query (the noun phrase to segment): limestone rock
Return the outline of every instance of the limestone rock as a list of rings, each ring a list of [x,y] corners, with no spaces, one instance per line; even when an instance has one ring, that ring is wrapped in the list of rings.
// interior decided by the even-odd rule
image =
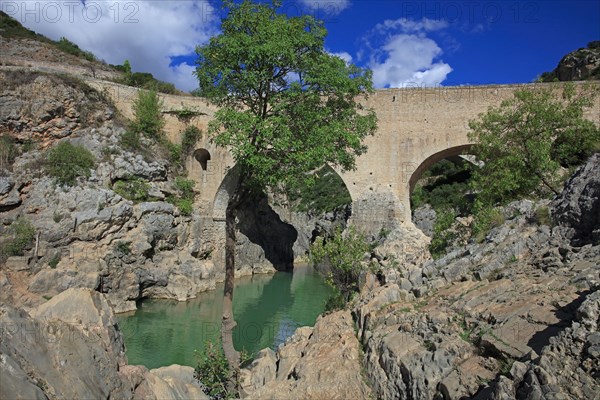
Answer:
[[[574,245],[581,246],[589,243],[600,244],[600,153],[595,153],[585,164],[581,166],[567,182],[563,191],[552,203],[552,216],[564,230],[566,235]]]
[[[370,389],[363,379],[359,363],[359,344],[354,334],[352,319],[349,312],[341,311],[319,318],[314,328],[300,328],[278,351],[275,356],[277,360],[274,365],[273,354],[266,350],[262,352],[262,356],[243,373],[244,391],[244,398],[255,399],[347,399],[352,398],[361,399],[370,397]]]

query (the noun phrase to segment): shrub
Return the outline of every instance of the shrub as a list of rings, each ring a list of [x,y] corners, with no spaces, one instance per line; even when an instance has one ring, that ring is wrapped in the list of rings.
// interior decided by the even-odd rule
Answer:
[[[35,236],[35,229],[29,220],[19,216],[8,228],[8,240],[5,240],[0,246],[0,260],[4,261],[11,256],[20,256],[24,255],[24,251],[32,242]]]
[[[57,266],[61,259],[61,254],[59,253],[57,253],[52,259],[48,261],[48,266],[49,264],[50,268],[55,269]]]
[[[301,182],[295,186],[287,189],[288,198],[293,205],[293,210],[301,212],[311,212],[317,214],[329,212],[349,204],[352,202],[349,192],[341,178],[330,166],[326,165],[317,171],[313,176],[312,182]]]
[[[121,135],[120,142],[123,147],[129,150],[138,150],[141,148],[140,139],[140,134],[134,130],[128,129]]]
[[[192,125],[188,125],[183,132],[182,136],[181,149],[181,155],[183,159],[187,158],[194,150],[196,144],[201,137],[201,132],[196,126]]]
[[[77,176],[89,177],[91,173],[90,170],[94,168],[95,160],[93,154],[88,150],[82,146],[74,145],[67,141],[63,141],[51,149],[48,153],[46,158],[45,167],[46,172],[56,180],[59,184],[72,185],[75,183]]]
[[[164,126],[164,120],[161,111],[162,103],[156,91],[152,90],[140,90],[138,93],[138,97],[133,106],[135,116],[135,120],[131,124],[130,129],[138,134],[142,134],[150,138],[157,140],[161,139],[163,134],[162,130]]]
[[[16,158],[19,154],[17,147],[13,138],[9,136],[2,135],[0,138],[0,170],[12,170],[12,166]]]
[[[131,242],[122,241],[118,241],[115,245],[114,249],[115,253],[122,256],[131,254]]]
[[[474,220],[472,226],[472,234],[476,239],[476,241],[480,242],[484,239],[486,234],[494,227],[501,225],[506,220],[499,209],[490,206],[476,200],[474,207]]]
[[[62,36],[58,41],[55,42],[56,47],[62,51],[69,54],[79,57],[83,58],[89,61],[96,61],[96,58],[93,53],[80,49],[79,46]]]
[[[541,206],[535,210],[535,220],[539,225],[543,225],[552,226],[552,221],[549,208],[546,206]]]
[[[140,178],[132,178],[128,180],[119,180],[115,182],[113,186],[113,190],[118,194],[127,199],[136,202],[144,201],[148,200],[149,196],[149,191],[150,187],[148,183],[144,180]]]
[[[205,342],[204,350],[200,352],[196,352],[197,361],[197,365],[195,369],[195,378],[199,380],[202,384],[204,393],[214,399],[226,399],[235,397],[235,393],[231,393],[228,389],[228,383],[231,376],[231,372],[220,343],[207,342]]]
[[[182,177],[176,177],[175,182],[175,188],[178,190],[179,194],[178,196],[169,196],[166,200],[177,207],[183,215],[191,215],[193,211],[194,189],[195,182],[193,180]]]
[[[342,308],[350,300],[354,293],[358,292],[358,282],[360,274],[363,270],[361,263],[365,259],[365,254],[371,250],[371,246],[366,240],[364,236],[352,228],[351,228],[344,234],[339,230],[330,238],[326,241],[321,237],[317,238],[310,248],[310,255],[311,261],[314,265],[323,264],[327,265],[330,270],[326,280],[328,284],[334,288],[335,293],[328,303],[329,307]]]
[[[451,229],[456,217],[456,213],[451,209],[438,210],[436,221],[434,227],[434,231],[429,248],[431,254],[434,259],[436,259],[444,255],[448,246],[451,245],[456,237],[456,232]]]
[[[173,143],[167,140],[164,140],[164,145],[168,152],[168,157],[173,166],[177,169],[181,168],[182,164],[182,150],[181,145]]]

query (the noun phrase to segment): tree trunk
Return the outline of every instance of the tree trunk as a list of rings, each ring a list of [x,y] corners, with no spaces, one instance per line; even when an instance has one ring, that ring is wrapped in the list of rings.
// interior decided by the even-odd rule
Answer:
[[[245,176],[241,173],[235,191],[231,195],[226,210],[226,231],[225,254],[225,275],[223,308],[221,334],[223,350],[232,374],[229,384],[230,393],[236,389],[236,378],[239,371],[240,359],[240,353],[235,350],[233,342],[233,330],[236,325],[233,312],[233,299],[235,272],[236,229],[236,218],[237,210],[245,193],[243,189]]]
[[[233,343],[233,330],[236,325],[233,313],[233,296],[235,272],[236,225],[235,220],[235,211],[236,205],[230,200],[226,210],[226,231],[225,254],[225,275],[224,294],[222,324],[222,341],[224,353],[229,365],[232,370],[237,369],[239,362],[239,354],[235,349]]]

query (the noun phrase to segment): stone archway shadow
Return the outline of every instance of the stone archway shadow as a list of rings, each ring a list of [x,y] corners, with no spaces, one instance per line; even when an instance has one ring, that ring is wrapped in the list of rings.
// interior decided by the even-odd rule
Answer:
[[[237,230],[244,235],[253,243],[261,247],[265,257],[277,271],[291,271],[293,267],[294,255],[293,246],[298,236],[296,229],[291,225],[283,221],[268,203],[268,196],[263,193],[256,193],[243,200],[237,215]],[[213,220],[217,223],[225,224],[225,212],[231,195],[237,184],[237,180],[239,176],[237,167],[233,167],[227,173],[216,194],[213,206]]]

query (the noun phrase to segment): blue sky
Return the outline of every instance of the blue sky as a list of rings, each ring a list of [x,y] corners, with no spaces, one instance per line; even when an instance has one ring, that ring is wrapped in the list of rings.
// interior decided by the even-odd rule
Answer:
[[[523,83],[532,81],[540,73],[554,68],[562,56],[594,40],[600,40],[600,1],[491,1],[307,0],[284,0],[282,10],[290,15],[309,13],[324,20],[329,32],[325,45],[328,51],[374,71],[374,82],[377,87],[387,87],[508,83]],[[126,58],[130,60],[134,70],[151,72],[160,79],[174,82],[180,89],[191,90],[197,85],[193,76],[194,48],[219,31],[220,2],[185,0],[102,0],[77,3],[65,1],[18,1],[0,0],[0,8],[29,27],[54,39],[64,36],[108,62],[121,64]]]

